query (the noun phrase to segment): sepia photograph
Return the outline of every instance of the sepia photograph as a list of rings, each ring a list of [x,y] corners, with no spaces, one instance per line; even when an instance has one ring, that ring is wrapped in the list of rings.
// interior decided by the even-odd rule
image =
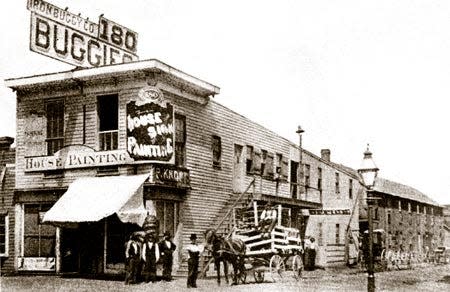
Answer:
[[[450,113],[450,1],[440,0],[363,1],[359,0],[274,0],[222,1],[194,0],[7,0],[1,2],[0,83],[0,291],[421,291],[450,291],[450,152]]]

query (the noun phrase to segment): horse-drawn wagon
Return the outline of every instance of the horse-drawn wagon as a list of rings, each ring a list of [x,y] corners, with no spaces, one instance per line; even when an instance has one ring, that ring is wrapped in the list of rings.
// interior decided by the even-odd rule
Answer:
[[[217,259],[222,256],[222,260],[227,260],[233,264],[234,269],[234,282],[245,282],[248,273],[253,273],[254,278],[257,283],[264,282],[266,274],[270,274],[272,280],[277,282],[287,278],[291,275],[296,280],[300,279],[303,271],[303,263],[302,258],[303,250],[301,236],[299,229],[282,225],[281,223],[286,221],[281,219],[283,213],[281,205],[273,207],[276,214],[274,227],[266,229],[263,222],[260,218],[263,212],[261,206],[259,209],[256,201],[250,206],[242,208],[235,208],[233,229],[229,237],[222,237],[216,236],[211,229],[206,235],[207,243],[216,247],[213,253]],[[220,268],[216,262],[216,268],[219,268],[218,275],[220,280]],[[227,272],[225,267],[225,276]]]

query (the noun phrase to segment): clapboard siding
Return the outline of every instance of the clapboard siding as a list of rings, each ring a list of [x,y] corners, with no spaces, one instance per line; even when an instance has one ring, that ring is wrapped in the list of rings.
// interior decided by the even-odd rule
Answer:
[[[185,98],[183,94],[175,95],[166,90],[174,87],[166,82],[164,78],[160,78],[158,85],[164,93],[166,100],[174,106],[175,113],[186,116],[186,166],[190,172],[191,187],[181,205],[181,222],[184,230],[181,236],[180,248],[188,241],[190,232],[200,234],[210,227],[233,197],[234,148],[236,144],[243,146],[243,154],[245,158],[245,145],[251,145],[257,150],[263,149],[273,154],[279,153],[286,157],[290,156],[290,142],[239,114],[211,100],[204,105]],[[44,115],[44,100],[48,98],[65,98],[65,145],[83,144],[83,105],[86,109],[85,145],[98,150],[97,95],[117,93],[119,97],[118,145],[119,149],[126,149],[126,104],[136,97],[140,88],[147,84],[146,79],[124,79],[113,83],[105,83],[93,80],[84,84],[82,89],[74,87],[51,89],[41,92],[20,92],[17,114],[17,161],[16,168],[17,176],[16,185],[17,189],[52,188],[66,188],[77,178],[83,176],[96,176],[96,168],[66,170],[62,178],[44,178],[42,173],[24,173],[24,158],[27,154],[24,145],[23,129],[26,117],[34,110]],[[289,196],[289,184],[285,182],[279,183],[277,190],[275,181],[257,177],[255,191],[267,194]],[[222,151],[220,169],[214,168],[211,144],[213,135],[221,137]],[[133,173],[133,166],[120,166],[119,173],[125,175]],[[243,177],[242,186],[247,187],[254,178],[252,174]],[[146,166],[139,166],[139,172],[145,172]],[[44,146],[40,155],[47,154]]]
[[[14,198],[15,176],[15,171],[14,166],[6,165],[8,166],[4,166],[6,169],[2,187],[0,190],[0,196],[2,200],[0,207],[0,213],[4,214],[8,214],[9,223],[8,238],[8,256],[6,259],[2,259],[1,268],[2,274],[8,274],[14,272],[14,228],[15,224],[14,207],[13,196]],[[2,171],[1,167],[0,171]]]

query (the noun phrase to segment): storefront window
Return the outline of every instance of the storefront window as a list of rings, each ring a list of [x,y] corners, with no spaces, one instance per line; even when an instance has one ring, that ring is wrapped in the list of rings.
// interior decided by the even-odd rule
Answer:
[[[25,205],[24,222],[24,257],[55,257],[55,244],[56,228],[49,224],[42,224],[42,219],[46,211],[50,209],[50,205],[35,204],[33,205]]]

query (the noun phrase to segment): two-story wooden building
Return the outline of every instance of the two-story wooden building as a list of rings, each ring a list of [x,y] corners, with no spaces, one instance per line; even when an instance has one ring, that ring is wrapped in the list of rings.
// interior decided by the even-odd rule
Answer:
[[[318,157],[303,149],[301,168],[299,150],[296,145],[212,100],[219,91],[218,87],[153,59],[143,61],[5,80],[7,85],[17,93],[16,175],[14,197],[14,230],[14,247],[8,259],[16,271],[33,271],[96,273],[115,273],[123,271],[124,253],[123,243],[132,231],[138,229],[147,214],[155,214],[159,221],[159,232],[171,231],[178,248],[174,261],[175,271],[185,263],[185,255],[182,250],[191,233],[201,234],[208,228],[214,227],[237,194],[244,192],[255,179],[253,199],[263,202],[271,201],[279,205],[289,217],[289,224],[294,227],[304,227],[306,235],[317,237],[319,244],[318,263],[325,266],[345,263],[344,247],[349,238],[346,234],[358,231],[357,197],[361,187],[358,177],[346,168],[330,162],[329,155]]]

